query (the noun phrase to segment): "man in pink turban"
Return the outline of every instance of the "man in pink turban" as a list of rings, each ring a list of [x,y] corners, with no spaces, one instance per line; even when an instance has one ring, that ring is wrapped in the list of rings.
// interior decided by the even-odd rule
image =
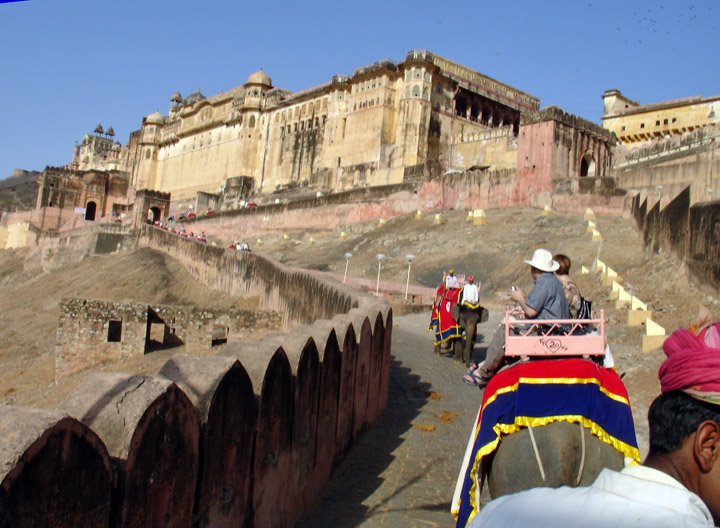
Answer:
[[[650,438],[649,453],[642,466],[628,466],[620,472],[604,469],[591,486],[583,488],[538,488],[499,498],[487,504],[472,521],[469,527],[541,527],[560,526],[657,528],[715,526],[720,520],[720,323],[691,330],[679,329],[665,341],[664,348],[667,358],[659,370],[661,393],[652,404],[648,414]]]

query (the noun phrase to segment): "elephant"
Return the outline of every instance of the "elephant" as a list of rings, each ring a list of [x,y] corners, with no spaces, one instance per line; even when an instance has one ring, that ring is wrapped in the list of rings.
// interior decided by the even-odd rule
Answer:
[[[470,366],[476,335],[476,329],[478,322],[484,322],[488,320],[489,314],[488,310],[479,305],[473,308],[461,305],[455,305],[457,308],[458,316],[456,317],[458,325],[463,329],[464,334],[461,338],[462,343],[458,346],[454,347],[454,359],[464,362],[466,366]]]
[[[487,477],[489,492],[492,498],[525,490],[535,487],[586,486],[592,483],[603,468],[619,470],[624,467],[624,455],[608,444],[598,439],[580,424],[558,421],[543,426],[523,429],[513,434],[503,436],[497,450],[483,461],[481,470]]]

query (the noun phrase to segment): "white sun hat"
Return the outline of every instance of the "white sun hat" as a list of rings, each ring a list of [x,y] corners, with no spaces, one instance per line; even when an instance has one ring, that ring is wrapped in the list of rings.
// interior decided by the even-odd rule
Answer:
[[[525,260],[524,262],[542,271],[549,272],[553,272],[560,268],[559,263],[553,260],[552,255],[549,251],[542,249],[536,249],[531,260]]]

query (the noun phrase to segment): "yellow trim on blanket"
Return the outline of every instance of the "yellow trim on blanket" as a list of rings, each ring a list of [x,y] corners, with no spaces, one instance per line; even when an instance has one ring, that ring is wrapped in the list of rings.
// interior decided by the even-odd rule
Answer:
[[[594,384],[598,385],[600,391],[611,399],[625,404],[629,406],[630,404],[628,399],[620,395],[614,393],[605,388],[597,378],[548,378],[520,377],[516,383],[499,389],[485,402],[484,406],[488,405],[495,400],[498,395],[516,391],[520,383],[529,384]]]
[[[482,459],[496,449],[502,435],[515,433],[524,427],[537,427],[560,421],[581,424],[600,440],[609,445],[625,456],[637,462],[641,461],[638,449],[625,443],[610,435],[596,423],[580,415],[561,415],[557,416],[543,417],[538,418],[525,416],[516,416],[513,424],[496,424],[493,428],[496,434],[496,439],[479,449],[476,454],[472,467],[471,474],[474,480],[469,493],[472,510],[468,518],[469,523],[479,511],[474,499],[478,484],[478,466]]]

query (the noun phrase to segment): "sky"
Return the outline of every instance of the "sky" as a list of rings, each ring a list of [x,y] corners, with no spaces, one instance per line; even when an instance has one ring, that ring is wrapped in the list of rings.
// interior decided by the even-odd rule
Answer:
[[[207,97],[245,83],[249,74],[262,68],[279,88],[297,91],[328,82],[334,74],[350,75],[358,68],[386,58],[400,63],[410,49],[428,50],[540,98],[541,107],[553,105],[601,124],[603,91],[614,88],[641,104],[697,95],[720,96],[720,3],[715,0],[588,0],[458,1],[450,0],[276,1],[214,0],[3,0],[0,4],[0,179],[10,176],[15,168],[37,170],[70,162],[74,144],[99,123],[114,128],[117,140],[125,144],[144,116],[155,111],[167,114],[170,96],[178,89],[185,96],[199,89]]]

